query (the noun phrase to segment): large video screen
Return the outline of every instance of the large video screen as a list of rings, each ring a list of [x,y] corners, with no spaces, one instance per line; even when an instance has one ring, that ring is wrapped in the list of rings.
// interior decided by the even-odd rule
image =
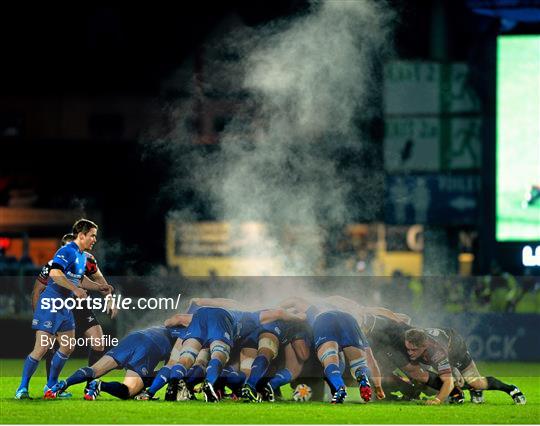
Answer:
[[[496,167],[496,240],[502,242],[540,240],[540,35],[509,35],[497,37],[497,106]]]

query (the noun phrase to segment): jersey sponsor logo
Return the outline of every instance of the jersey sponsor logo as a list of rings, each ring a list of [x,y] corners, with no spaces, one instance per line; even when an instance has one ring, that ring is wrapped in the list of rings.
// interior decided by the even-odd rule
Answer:
[[[52,328],[52,321],[45,321],[43,324],[44,327],[47,328]]]
[[[92,316],[88,316],[90,317],[87,317],[88,322],[92,322],[94,319],[94,317]]]

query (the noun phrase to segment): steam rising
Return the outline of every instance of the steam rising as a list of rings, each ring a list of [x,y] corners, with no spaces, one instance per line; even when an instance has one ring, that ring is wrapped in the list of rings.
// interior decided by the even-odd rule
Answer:
[[[354,182],[340,173],[337,158],[345,149],[356,153],[363,142],[358,126],[359,119],[373,113],[368,102],[374,91],[381,90],[374,84],[374,62],[386,46],[391,15],[380,2],[366,1],[330,1],[312,4],[309,13],[261,28],[236,28],[221,41],[207,47],[210,65],[205,68],[202,80],[195,84],[193,92],[191,107],[199,101],[201,92],[224,91],[234,88],[244,96],[243,108],[234,115],[221,133],[219,151],[207,155],[189,154],[190,171],[186,172],[185,161],[179,161],[175,181],[167,190],[190,186],[210,197],[212,208],[217,218],[234,223],[257,221],[267,224],[266,243],[250,245],[243,249],[243,256],[264,255],[277,259],[281,269],[268,273],[284,275],[315,275],[322,256],[326,230],[332,227],[341,227],[352,220],[346,201],[360,179]],[[179,119],[174,130],[174,138],[181,151],[179,155],[186,159],[186,122]],[[224,51],[239,58],[237,63],[214,58]],[[282,243],[287,230],[293,231],[287,244]],[[184,209],[180,214],[190,218],[192,211]],[[373,208],[369,202],[365,204],[366,211]]]

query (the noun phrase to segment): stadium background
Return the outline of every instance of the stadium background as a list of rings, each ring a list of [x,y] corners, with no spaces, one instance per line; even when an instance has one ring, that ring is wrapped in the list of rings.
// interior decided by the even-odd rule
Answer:
[[[540,267],[522,265],[522,247],[540,245],[539,239],[499,242],[495,238],[496,171],[495,166],[495,51],[497,34],[539,34],[537,5],[523,11],[519,1],[504,20],[473,11],[483,5],[473,1],[388,1],[387,32],[378,40],[383,48],[373,51],[369,82],[380,88],[363,95],[369,108],[353,113],[358,144],[345,142],[328,151],[323,141],[340,138],[328,126],[314,136],[314,145],[337,171],[336,182],[347,182],[340,220],[325,220],[320,211],[315,222],[292,222],[256,211],[232,216],[214,205],[216,194],[199,175],[224,167],[221,147],[236,133],[246,140],[263,121],[250,92],[239,88],[234,73],[243,56],[235,48],[260,29],[293,22],[311,13],[308,2],[297,0],[269,2],[237,0],[218,4],[149,6],[92,6],[76,12],[60,5],[34,5],[30,11],[24,4],[2,6],[6,22],[0,31],[4,65],[0,71],[0,325],[16,345],[2,345],[2,358],[20,358],[27,353],[31,343],[29,294],[35,276],[56,250],[59,240],[77,217],[86,216],[101,226],[95,254],[106,277],[124,293],[138,298],[181,293],[185,296],[247,294],[271,287],[279,275],[313,275],[309,290],[321,294],[343,291],[360,301],[377,303],[406,312],[420,325],[453,325],[466,335],[476,359],[491,361],[539,361]],[[169,312],[147,313],[143,320],[129,311],[113,322],[103,318],[105,329],[120,336],[138,323],[158,321]],[[305,177],[292,165],[291,179]],[[230,130],[240,119],[248,128]],[[279,255],[267,248],[280,245]],[[295,263],[304,265],[299,271],[289,266]]]

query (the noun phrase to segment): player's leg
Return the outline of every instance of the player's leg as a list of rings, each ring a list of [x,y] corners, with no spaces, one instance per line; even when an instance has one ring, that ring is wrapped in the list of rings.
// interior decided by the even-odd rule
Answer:
[[[181,380],[184,387],[186,385],[183,382],[188,370],[194,363],[202,347],[201,343],[197,339],[189,338],[182,342],[178,355],[175,355],[178,361],[168,369],[165,370],[161,369],[156,376],[156,377],[147,392],[148,395],[151,399],[164,385],[170,381],[174,381],[174,383],[180,383]]]
[[[342,403],[346,397],[345,386],[339,367],[339,347],[337,341],[327,341],[318,347],[317,352],[317,356],[324,370],[324,375],[325,379],[329,385],[333,396],[332,401],[334,403]]]
[[[350,373],[357,382],[359,387],[360,395],[363,400],[367,402],[371,400],[371,393],[372,395],[371,386],[368,377],[370,373],[366,359],[366,352],[358,347],[349,346],[342,349],[350,367]]]
[[[147,393],[152,397],[159,390],[168,383],[168,386],[166,391],[165,400],[170,401],[176,400],[178,388],[178,382],[176,381],[171,382],[170,379],[171,371],[174,366],[179,363],[183,343],[183,339],[177,339],[173,347],[168,361],[157,373]]]
[[[246,380],[246,375],[241,371],[231,365],[227,365],[222,371],[219,378],[214,387],[215,389],[219,389],[224,394],[224,387],[227,386],[231,390],[233,394],[233,398],[240,398],[243,385]]]
[[[210,343],[210,360],[206,369],[206,375],[203,387],[202,389],[204,393],[206,402],[218,402],[219,398],[214,389],[214,385],[219,377],[223,369],[223,366],[227,364],[230,356],[231,347],[228,343],[220,340],[215,340]]]
[[[257,391],[257,386],[260,380],[267,371],[271,361],[277,356],[279,349],[279,342],[277,337],[273,333],[264,332],[259,335],[257,355],[252,364],[250,374],[242,391],[242,395],[245,401],[260,402],[261,398]]]
[[[255,390],[259,381],[267,371],[271,361],[278,355],[279,347],[279,342],[277,337],[271,333],[262,333],[259,337],[257,357],[254,359],[249,378],[246,383]]]
[[[525,404],[526,400],[525,396],[518,387],[512,384],[507,384],[491,376],[485,377],[481,376],[475,363],[472,359],[470,364],[461,371],[462,374],[466,382],[473,391],[492,390],[498,390],[507,393],[513,400],[517,404]]]
[[[85,392],[85,399],[94,401],[101,392],[105,392],[117,398],[125,400],[133,397],[141,392],[144,388],[144,384],[143,380],[137,372],[127,369],[123,382],[108,382],[97,380],[93,380],[89,385]]]
[[[68,387],[87,381],[85,382],[91,381],[100,377],[119,366],[118,360],[109,355],[104,355],[97,363],[90,367],[91,366],[84,367],[79,369],[65,380],[60,381],[47,392],[45,396],[46,398],[51,399],[57,398],[59,393],[65,391]]]
[[[37,329],[34,347],[30,354],[26,358],[23,366],[23,370],[20,384],[17,390],[15,397],[17,399],[28,399],[30,398],[28,390],[29,383],[38,366],[40,360],[44,357],[47,352],[54,344],[54,336],[51,334]]]
[[[225,342],[218,340],[210,343],[210,359],[207,366],[206,371],[206,381],[213,385],[219,376],[222,370],[224,365],[229,361],[231,347]]]
[[[240,371],[248,378],[250,375],[252,366],[255,359],[257,355],[257,348],[243,347],[240,352]]]
[[[73,328],[72,330],[62,331],[57,332],[57,341],[59,344],[59,349],[55,353],[51,362],[50,372],[48,377],[47,386],[50,389],[57,384],[59,376],[66,362],[75,348],[75,345],[72,343],[75,336],[75,332]]]
[[[93,325],[84,332],[84,336],[91,339],[92,344],[89,351],[88,360],[88,365],[92,365],[96,363],[105,353],[105,348],[103,344],[103,331],[100,323]]]
[[[268,382],[263,391],[263,398],[270,401],[275,400],[276,394],[280,395],[280,388],[300,376],[305,360],[307,360],[307,355],[301,358],[297,353],[294,345],[298,344],[296,340],[291,343],[285,345],[282,351],[285,362],[283,368],[277,371],[273,377]]]
[[[210,359],[210,348],[203,348],[199,353],[192,367],[188,371],[185,380],[186,385],[189,392],[185,392],[178,396],[179,400],[192,399],[195,386],[200,383],[204,381],[206,375],[207,369]]]

